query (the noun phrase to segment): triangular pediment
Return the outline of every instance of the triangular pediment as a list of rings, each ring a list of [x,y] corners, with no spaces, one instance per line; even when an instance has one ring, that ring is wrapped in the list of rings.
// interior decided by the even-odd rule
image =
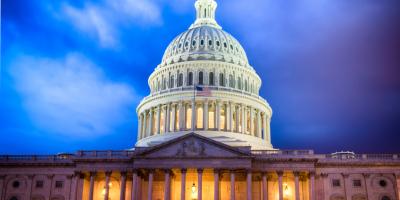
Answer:
[[[250,153],[236,147],[234,147],[224,144],[203,136],[199,135],[195,133],[191,133],[163,143],[145,150],[137,155],[148,158],[175,157],[192,157],[221,157],[225,158],[232,157],[245,157],[250,156]]]

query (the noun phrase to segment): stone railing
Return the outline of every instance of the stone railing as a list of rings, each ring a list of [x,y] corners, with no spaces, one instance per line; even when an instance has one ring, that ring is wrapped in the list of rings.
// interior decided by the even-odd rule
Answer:
[[[28,162],[26,163],[33,162],[66,162],[71,161],[71,158],[72,154],[60,154],[56,155],[0,155],[0,162]]]
[[[332,160],[395,160],[400,161],[400,154],[361,154],[343,155],[339,155],[327,154],[321,159]]]
[[[107,151],[79,151],[72,157],[75,159],[89,159],[93,158],[94,159],[98,158],[107,159],[128,159],[132,157],[135,153],[135,151],[124,150],[120,151],[114,151],[111,150]]]

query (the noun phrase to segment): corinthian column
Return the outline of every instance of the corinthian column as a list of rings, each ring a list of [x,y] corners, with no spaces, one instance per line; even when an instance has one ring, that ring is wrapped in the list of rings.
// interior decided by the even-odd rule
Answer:
[[[278,176],[278,180],[279,194],[279,200],[283,200],[283,171],[279,171],[277,172]]]
[[[216,127],[219,132],[220,130],[220,106],[221,108],[220,102],[218,99],[216,102],[216,119],[215,117],[216,123]]]
[[[153,112],[151,108],[149,111],[150,112],[149,117],[149,124],[148,128],[149,126],[148,131],[148,137],[152,135],[153,129]]]
[[[194,99],[192,101],[192,107],[191,105],[192,109],[192,119],[191,126],[191,130],[194,131],[196,127],[196,112],[197,114],[196,109],[196,103]]]
[[[155,125],[156,123],[155,127],[156,125],[155,129],[156,127],[156,133],[154,134],[160,134],[161,130],[160,129],[161,116],[162,108],[160,104],[157,109],[156,116],[156,121]]]
[[[126,172],[121,172],[121,185],[120,196],[120,200],[125,200],[126,186]]]
[[[97,172],[90,172],[90,177],[89,192],[89,198],[87,199],[92,200],[93,200],[94,184],[96,173]]]
[[[260,110],[258,110],[257,115],[257,127],[256,134],[257,132],[256,136],[259,138],[260,138],[262,137],[261,132],[261,126],[262,128],[261,120],[262,122],[261,117],[261,115]]]
[[[170,126],[170,130],[171,132],[175,132],[176,130],[176,120],[175,122],[176,118],[176,104],[172,104],[172,120],[171,118],[172,123],[168,126]],[[172,124],[172,129],[171,127]]]
[[[182,131],[185,129],[185,123],[184,125],[185,119],[185,112],[184,105],[183,101],[180,101],[179,104],[179,130]]]
[[[248,171],[247,172],[247,200],[251,200],[252,198],[252,174],[250,170]]]
[[[105,173],[106,177],[105,182],[105,191],[104,200],[108,200],[109,198],[109,187],[111,172],[109,171]]]
[[[299,181],[299,172],[295,171],[296,172],[293,172],[295,179],[295,200],[300,200],[300,196]]]
[[[203,122],[204,130],[208,130],[208,114],[209,116],[208,109],[208,99],[206,99],[203,105],[203,120],[204,120]]]

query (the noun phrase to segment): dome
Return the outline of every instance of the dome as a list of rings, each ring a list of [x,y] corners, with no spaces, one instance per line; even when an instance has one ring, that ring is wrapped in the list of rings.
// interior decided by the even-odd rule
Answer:
[[[180,34],[170,43],[165,52],[162,61],[163,65],[194,60],[213,60],[237,64],[243,66],[248,66],[248,62],[246,54],[243,48],[237,40],[233,36],[219,28],[206,25],[194,27]]]

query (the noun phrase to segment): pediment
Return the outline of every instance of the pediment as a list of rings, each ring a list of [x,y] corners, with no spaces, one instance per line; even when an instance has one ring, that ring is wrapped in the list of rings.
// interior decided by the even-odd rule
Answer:
[[[182,157],[180,158],[189,157],[191,158],[196,157],[212,157],[216,158],[220,157],[222,158],[237,157],[245,157],[250,156],[249,152],[246,152],[241,149],[224,144],[216,141],[209,138],[204,137],[195,133],[191,133],[158,145],[145,150],[138,155],[146,158],[167,158],[175,157],[173,158]]]

